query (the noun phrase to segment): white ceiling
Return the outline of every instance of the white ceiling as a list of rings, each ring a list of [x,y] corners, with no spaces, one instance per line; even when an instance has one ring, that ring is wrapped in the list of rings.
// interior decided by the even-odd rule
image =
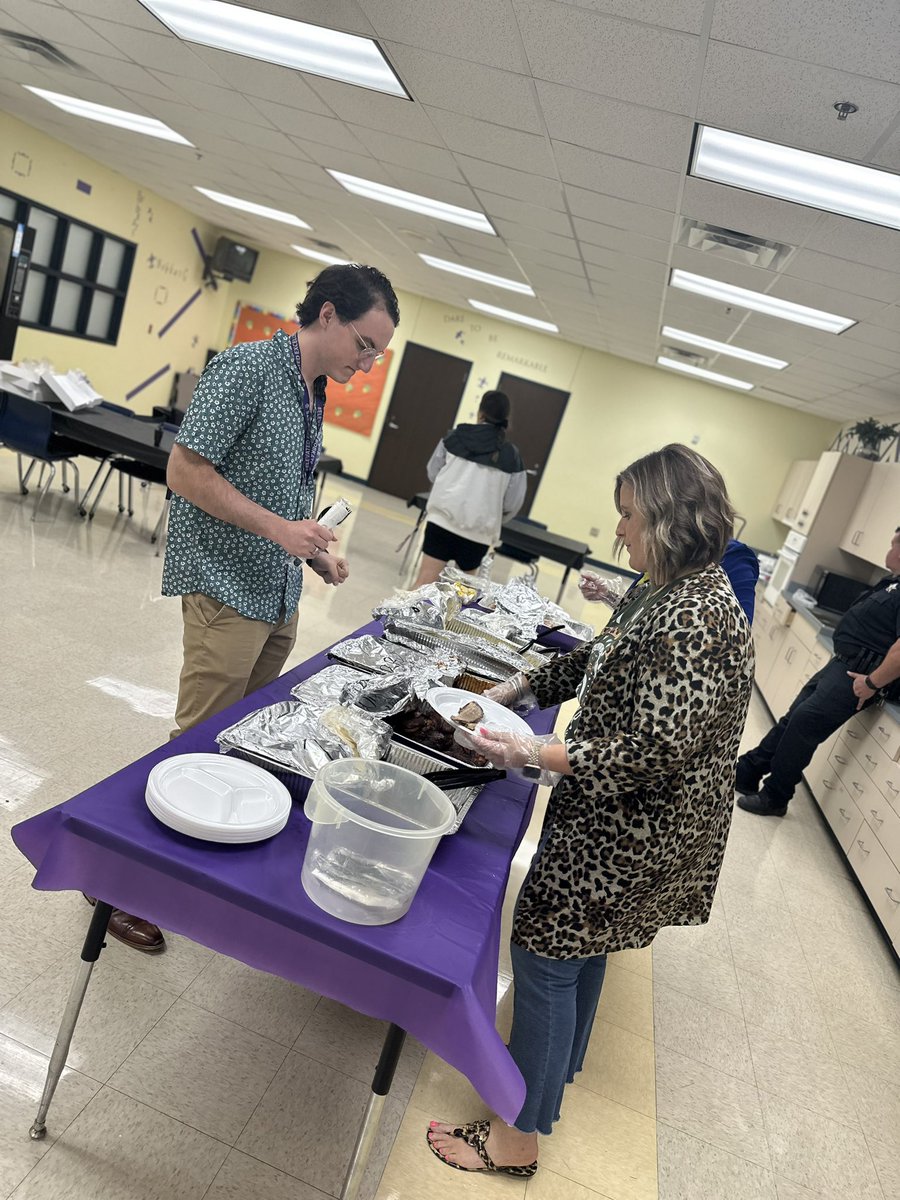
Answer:
[[[413,103],[179,41],[135,0],[0,0],[0,28],[44,37],[82,69],[52,68],[0,41],[0,106],[235,235],[284,252],[307,235],[282,224],[224,209],[192,190],[197,184],[295,213],[314,227],[308,237],[337,245],[345,257],[382,266],[397,287],[461,307],[470,297],[556,322],[566,339],[653,365],[663,323],[788,359],[792,365],[781,373],[721,356],[706,365],[754,382],[761,398],[827,417],[900,419],[900,233],[686,177],[694,120],[900,172],[900,6],[893,0],[756,0],[750,11],[746,0],[457,0],[453,5],[422,0],[243,0],[246,6],[377,38],[412,96]],[[859,324],[837,337],[668,288],[673,265],[857,319]],[[326,173],[327,166],[487,213],[499,235],[493,237],[351,196]],[[776,270],[761,270],[675,243],[683,216],[792,246]],[[194,149],[135,135],[64,114],[22,88],[25,83],[157,117],[194,143]],[[428,268],[417,257],[418,250],[529,282],[538,296],[532,300]],[[841,99],[856,102],[860,112],[839,123],[832,106]]]

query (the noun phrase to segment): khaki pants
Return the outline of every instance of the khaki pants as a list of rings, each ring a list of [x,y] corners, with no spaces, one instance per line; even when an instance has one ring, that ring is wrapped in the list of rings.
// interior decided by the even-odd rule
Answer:
[[[184,662],[180,678],[176,715],[176,728],[170,736],[175,737],[277,678],[296,640],[297,611],[286,624],[249,619],[226,605],[199,592],[182,596]]]

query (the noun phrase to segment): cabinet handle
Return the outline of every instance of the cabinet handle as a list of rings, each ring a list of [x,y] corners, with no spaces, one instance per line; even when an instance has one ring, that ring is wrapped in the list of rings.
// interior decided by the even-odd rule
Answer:
[[[873,818],[879,825],[884,823],[884,819],[879,816],[878,810],[870,810],[870,811]]]
[[[857,839],[857,844],[860,848],[865,854],[869,854],[870,852],[865,846],[862,840]]]
[[[854,534],[852,540],[852,544],[857,545],[859,544],[859,540],[862,534],[862,530],[857,530]]]
[[[853,787],[858,793],[862,793],[866,790],[856,781],[851,781]]]
[[[865,757],[867,761],[874,767],[878,765],[877,760],[873,759],[872,756],[865,752]]]
[[[883,736],[888,737],[888,732],[883,725],[878,725],[877,728],[878,730]]]
[[[886,786],[896,795],[900,795],[900,791],[890,780],[886,780]]]
[[[885,886],[884,889],[889,899],[895,904],[900,905],[900,898],[894,897],[893,891],[891,887]]]
[[[837,754],[833,755],[837,761],[843,765],[847,765],[848,761],[846,758],[844,758]]]
[[[848,737],[854,738],[854,739],[858,740],[862,737],[860,734],[848,728],[846,731]]]
[[[785,657],[786,664],[790,664],[793,660],[795,653],[795,649],[792,647],[787,649]]]
[[[848,814],[844,808],[839,808],[839,814],[846,820],[851,820],[850,814]]]
[[[824,787],[828,790],[835,790],[834,784],[828,780],[823,780],[822,782]]]

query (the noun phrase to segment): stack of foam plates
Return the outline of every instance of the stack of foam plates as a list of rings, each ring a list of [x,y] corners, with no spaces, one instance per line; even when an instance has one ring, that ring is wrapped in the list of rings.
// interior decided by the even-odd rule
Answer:
[[[291,799],[286,787],[267,771],[250,763],[210,752],[172,756],[159,763],[151,770],[146,786],[146,803],[151,812],[164,824],[184,834],[205,840],[226,843],[245,843],[266,839],[279,832],[287,822],[291,807]]]

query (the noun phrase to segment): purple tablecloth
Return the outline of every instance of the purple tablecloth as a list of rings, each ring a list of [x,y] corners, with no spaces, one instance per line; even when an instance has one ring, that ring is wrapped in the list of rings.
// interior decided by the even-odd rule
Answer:
[[[342,922],[316,907],[304,893],[299,877],[309,826],[297,802],[285,829],[270,841],[242,846],[207,843],[177,833],[158,822],[145,806],[144,789],[151,766],[173,754],[216,751],[215,734],[250,711],[288,697],[291,686],[328,665],[324,652],[257,693],[66,802],[13,828],[15,842],[36,868],[34,887],[49,890],[82,890],[248,964],[311,988],[370,1016],[398,1024],[467,1076],[484,1100],[507,1122],[516,1119],[524,1098],[524,1082],[494,1027],[501,910],[511,861],[529,820],[535,789],[508,779],[485,787],[456,834],[442,839],[409,913],[393,925],[366,927]],[[530,724],[538,734],[551,731],[557,710],[534,713]],[[381,633],[375,622],[357,633]]]

